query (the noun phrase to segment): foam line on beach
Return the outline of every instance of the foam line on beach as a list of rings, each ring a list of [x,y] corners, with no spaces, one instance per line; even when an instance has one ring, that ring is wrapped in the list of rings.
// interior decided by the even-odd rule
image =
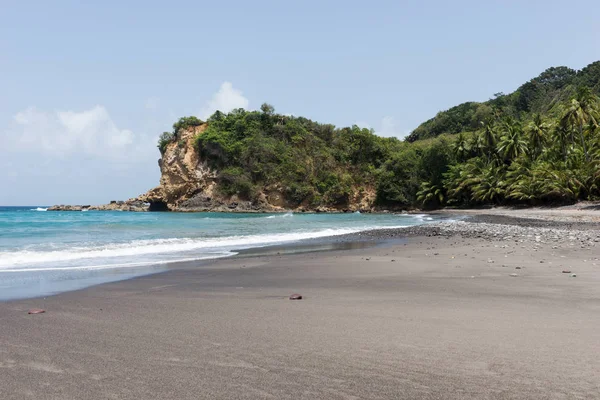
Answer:
[[[366,226],[359,228],[327,229],[319,231],[243,236],[234,236],[219,238],[179,238],[144,240],[138,240],[125,243],[85,247],[74,247],[61,250],[49,251],[32,251],[26,250],[0,253],[0,271],[18,271],[15,267],[24,266],[18,269],[30,271],[47,269],[38,265],[57,263],[64,263],[77,261],[99,259],[117,259],[121,257],[130,257],[190,252],[202,250],[207,251],[194,258],[203,257],[214,258],[224,251],[262,247],[270,245],[294,242],[311,239],[344,235],[369,230],[406,228],[406,226]],[[147,263],[151,264],[173,261],[158,258]],[[78,268],[78,266],[66,266],[65,269]],[[48,264],[48,269],[56,266],[49,265]]]

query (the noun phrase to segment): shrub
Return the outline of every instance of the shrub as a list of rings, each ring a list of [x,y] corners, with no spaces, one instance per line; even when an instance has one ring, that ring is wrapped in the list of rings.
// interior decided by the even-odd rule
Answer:
[[[201,126],[204,122],[194,116],[190,116],[188,117],[183,117],[178,120],[173,126],[173,133],[176,137],[180,131],[192,127]]]
[[[157,146],[161,154],[162,155],[163,155],[166,149],[167,145],[173,141],[174,139],[174,135],[170,132],[164,132],[160,135]]]

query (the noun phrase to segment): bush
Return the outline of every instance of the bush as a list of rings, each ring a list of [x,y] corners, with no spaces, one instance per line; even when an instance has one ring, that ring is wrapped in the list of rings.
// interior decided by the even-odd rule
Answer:
[[[157,146],[161,154],[162,155],[163,155],[166,149],[167,145],[173,141],[174,139],[174,135],[170,132],[164,132],[160,135]]]
[[[177,136],[181,130],[187,129],[191,127],[201,126],[204,122],[194,116],[189,116],[191,117],[183,117],[178,120],[173,126],[173,133],[176,137]]]
[[[223,170],[218,176],[219,186],[219,190],[224,194],[229,196],[233,195],[237,195],[241,198],[247,200],[254,200],[256,197],[257,191],[251,180],[244,172],[241,168],[235,167],[231,167]]]

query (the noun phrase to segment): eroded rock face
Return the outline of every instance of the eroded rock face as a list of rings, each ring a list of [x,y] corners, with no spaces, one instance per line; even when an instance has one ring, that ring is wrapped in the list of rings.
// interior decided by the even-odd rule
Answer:
[[[210,196],[216,184],[217,172],[209,168],[207,164],[199,159],[198,153],[195,147],[195,136],[206,129],[206,125],[202,125],[181,132],[176,141],[168,144],[162,157],[158,162],[161,172],[160,185],[137,198],[151,204],[165,204],[171,210],[178,210],[180,205],[199,193],[205,193]]]
[[[315,212],[337,212],[372,211],[375,200],[375,188],[365,187],[358,188],[349,196],[342,199],[335,206],[320,206],[316,208],[307,201],[299,205],[290,203],[284,194],[285,190],[277,184],[262,188],[255,200],[240,199],[237,195],[225,196],[218,191],[218,171],[210,168],[206,162],[201,159],[195,145],[195,137],[205,131],[207,124],[180,131],[175,141],[168,144],[158,164],[161,172],[160,184],[139,197],[125,201],[111,201],[110,204],[98,206],[54,206],[48,209],[54,211],[114,210],[131,211],[175,211],[198,212],[206,211],[227,212],[276,212],[280,211]]]

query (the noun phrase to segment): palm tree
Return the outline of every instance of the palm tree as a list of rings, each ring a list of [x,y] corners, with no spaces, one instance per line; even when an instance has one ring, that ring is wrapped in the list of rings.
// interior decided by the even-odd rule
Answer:
[[[471,138],[468,144],[469,148],[471,151],[469,156],[474,157],[479,156],[486,153],[486,150],[484,142],[482,135],[478,134],[474,134]]]
[[[504,174],[502,169],[498,168],[491,164],[487,164],[481,171],[476,183],[472,187],[472,192],[473,200],[484,203],[499,202],[501,201],[504,195],[504,184],[503,180]]]
[[[545,123],[539,113],[535,114],[533,120],[529,123],[528,127],[530,150],[532,154],[532,159],[536,159],[541,153],[548,139],[547,135],[550,128],[549,124]]]
[[[527,152],[527,143],[522,138],[522,130],[521,126],[517,121],[509,120],[502,125],[502,131],[503,135],[498,145],[498,153],[502,155],[507,160],[512,160],[518,157],[519,155]]]
[[[483,140],[488,158],[490,160],[497,147],[497,138],[496,133],[493,126],[488,123],[485,127],[483,133]]]
[[[462,132],[458,134],[456,141],[452,144],[452,149],[458,161],[462,161],[467,160],[470,152],[470,148],[468,143],[463,133]]]
[[[562,119],[561,122],[572,127],[573,129],[577,129],[586,160],[590,160],[584,136],[584,127],[586,124],[590,124],[594,126],[598,125],[596,116],[597,108],[597,97],[586,87],[579,87],[574,98],[572,98]]]
[[[558,140],[558,144],[560,145],[560,151],[564,161],[566,161],[568,153],[567,150],[567,143],[569,139],[570,135],[572,131],[567,125],[565,121],[561,119],[557,125],[555,129],[555,136]]]
[[[418,201],[425,205],[432,203],[437,203],[437,205],[441,205],[444,203],[445,197],[444,187],[441,185],[437,185],[431,182],[422,182],[420,189],[417,193],[417,201]]]

